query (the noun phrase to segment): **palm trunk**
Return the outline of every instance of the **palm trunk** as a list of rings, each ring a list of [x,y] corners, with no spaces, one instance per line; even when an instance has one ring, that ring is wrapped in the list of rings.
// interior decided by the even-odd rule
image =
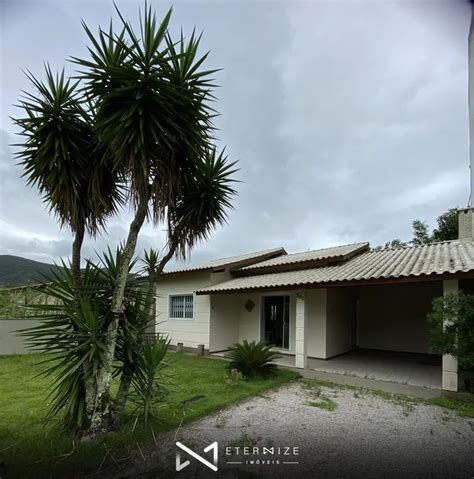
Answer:
[[[89,419],[90,427],[88,434],[89,437],[94,437],[98,435],[109,431],[112,426],[111,414],[110,388],[112,380],[112,367],[114,359],[117,334],[122,308],[129,266],[135,252],[138,236],[147,214],[147,202],[141,203],[137,208],[134,219],[130,225],[129,232],[125,246],[122,252],[120,263],[118,267],[117,280],[114,293],[111,302],[111,320],[107,330],[105,342],[106,344],[106,357],[105,362],[99,370],[97,374],[93,402],[93,407],[89,407],[88,410],[92,411]]]
[[[78,304],[80,300],[80,293],[82,285],[81,270],[80,266],[81,260],[81,250],[84,238],[85,228],[84,224],[82,224],[76,230],[72,248],[71,268],[73,281],[73,285],[75,298]]]
[[[122,420],[132,381],[132,366],[124,366],[123,372],[121,378],[119,388],[114,402],[113,413],[113,422],[115,427],[119,427]],[[157,279],[166,265],[173,256],[178,245],[177,242],[178,232],[175,232],[171,237],[169,241],[169,246],[167,254],[163,257],[153,275],[150,276],[147,294],[151,301],[150,316],[154,320],[155,302],[153,299],[156,277]]]

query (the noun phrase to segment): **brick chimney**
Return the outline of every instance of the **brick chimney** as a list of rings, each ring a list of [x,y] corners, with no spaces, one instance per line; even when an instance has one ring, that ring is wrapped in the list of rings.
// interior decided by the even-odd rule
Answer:
[[[458,209],[458,236],[459,240],[470,241],[474,239],[474,207],[468,207],[463,209]]]

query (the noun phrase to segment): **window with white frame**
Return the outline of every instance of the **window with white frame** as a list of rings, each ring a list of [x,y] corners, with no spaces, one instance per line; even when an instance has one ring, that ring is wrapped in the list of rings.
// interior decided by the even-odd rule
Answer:
[[[193,294],[187,294],[185,295],[174,295],[170,296],[169,313],[169,317],[172,319],[186,319],[190,320],[193,319]]]

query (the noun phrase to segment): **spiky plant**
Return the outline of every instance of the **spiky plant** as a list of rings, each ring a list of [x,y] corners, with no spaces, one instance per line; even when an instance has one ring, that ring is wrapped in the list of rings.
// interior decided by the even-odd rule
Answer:
[[[63,71],[55,76],[47,64],[45,68],[46,81],[42,82],[28,71],[27,76],[36,93],[23,92],[23,96],[18,105],[24,113],[23,117],[15,118],[14,122],[21,128],[20,133],[24,140],[17,155],[24,170],[23,175],[29,184],[38,188],[44,201],[58,218],[61,225],[69,226],[75,237],[72,250],[72,260],[73,278],[76,283],[76,290],[80,289],[80,272],[81,248],[85,232],[94,235],[103,228],[108,217],[115,214],[124,201],[119,172],[111,169],[111,157],[98,142],[93,130],[93,112],[80,93],[78,83],[65,78]]]
[[[279,356],[271,350],[271,345],[260,342],[243,340],[241,343],[234,344],[229,350],[226,356],[229,360],[229,369],[239,371],[244,376],[248,378],[254,378],[259,376],[266,377],[275,373],[278,367],[273,363]]]
[[[42,290],[47,301],[29,306],[29,315],[38,321],[39,325],[27,329],[22,332],[31,348],[52,355],[44,361],[45,367],[44,373],[52,378],[51,407],[49,414],[53,416],[60,415],[66,428],[76,431],[88,429],[91,410],[87,411],[89,395],[93,393],[95,376],[105,362],[107,327],[110,321],[110,299],[115,284],[114,278],[119,250],[114,255],[110,250],[103,255],[99,264],[88,261],[82,273],[81,297],[78,309],[74,291],[74,283],[72,269],[64,263],[52,276]],[[136,275],[129,274],[126,290],[127,306],[122,315],[122,320],[128,336],[141,334],[143,316],[148,314],[148,305],[141,281]],[[126,354],[136,357],[135,344],[129,340],[122,343],[117,352],[117,361],[122,361]]]
[[[34,84],[45,98],[35,112],[34,95],[21,105],[28,114],[26,118],[18,121],[27,137],[22,153],[28,173],[46,195],[45,199],[65,218],[76,217],[76,209],[89,222],[78,222],[73,257],[74,270],[80,280],[79,255],[82,239],[80,232],[89,227],[91,232],[101,226],[109,213],[113,214],[120,199],[118,186],[122,186],[135,213],[116,268],[115,283],[110,293],[102,364],[98,368],[90,387],[91,395],[86,398],[91,427],[89,438],[108,431],[107,418],[112,407],[109,397],[117,345],[123,340],[121,326],[124,308],[128,307],[126,295],[130,266],[134,256],[140,230],[147,219],[164,223],[168,228],[168,240],[154,274],[159,274],[173,255],[183,257],[198,240],[206,239],[213,230],[224,221],[235,191],[232,185],[235,168],[222,153],[217,153],[214,146],[213,72],[204,68],[207,54],[199,54],[200,37],[193,33],[187,38],[172,39],[168,30],[172,10],[159,23],[150,6],[145,6],[138,33],[117,9],[121,24],[117,31],[111,23],[108,29],[95,32],[82,23],[90,43],[88,58],[71,58],[80,70],[77,77],[80,84],[70,83],[62,76],[55,82],[48,77],[49,88],[43,89],[38,81]],[[72,125],[63,139],[56,119],[64,117],[64,127],[69,127],[69,117]],[[58,102],[48,93],[53,87],[61,91],[66,100]],[[38,169],[43,157],[52,172],[49,179],[48,169]],[[79,314],[81,297],[76,293],[76,308]],[[44,137],[39,134],[44,127],[50,134]],[[63,213],[62,188],[67,208]],[[43,123],[36,124],[37,117],[46,119]],[[64,179],[61,169],[63,162],[66,166]],[[74,221],[67,219],[67,224],[76,225]],[[90,164],[97,167],[89,171]]]
[[[167,355],[169,347],[170,341],[165,335],[158,335],[153,337],[145,338],[141,345],[140,353],[137,357],[137,364],[135,365],[132,383],[132,391],[130,398],[135,407],[137,414],[142,417],[145,423],[156,416],[156,411],[167,395],[169,386],[171,382],[171,377],[167,371],[171,363]]]

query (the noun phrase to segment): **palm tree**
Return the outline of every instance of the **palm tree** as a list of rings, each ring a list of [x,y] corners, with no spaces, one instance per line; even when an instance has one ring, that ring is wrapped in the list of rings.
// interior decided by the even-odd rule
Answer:
[[[235,191],[230,185],[236,168],[221,154],[217,154],[212,144],[214,129],[212,120],[215,113],[211,106],[213,85],[210,77],[215,71],[201,68],[208,55],[198,56],[200,38],[193,33],[187,41],[181,36],[177,42],[173,41],[168,32],[171,9],[159,25],[151,9],[146,7],[140,22],[141,28],[138,35],[117,9],[122,25],[120,33],[114,33],[112,23],[107,31],[99,30],[97,38],[85,24],[84,27],[91,43],[89,59],[73,58],[74,62],[81,67],[80,77],[88,100],[95,108],[94,131],[99,143],[112,157],[114,171],[127,180],[127,193],[135,212],[118,267],[116,287],[111,299],[111,317],[107,337],[107,359],[97,375],[97,386],[91,436],[108,429],[107,420],[110,409],[111,364],[114,358],[127,274],[135,251],[139,232],[147,217],[156,223],[164,221],[168,227],[167,251],[160,263],[161,270],[173,255],[184,257],[188,249],[200,239],[206,238],[214,228],[225,220],[225,212]]]
[[[13,119],[20,128],[24,141],[18,154],[28,184],[38,187],[44,201],[58,218],[61,225],[67,225],[72,230],[74,237],[71,261],[76,294],[80,291],[80,273],[81,249],[85,232],[95,235],[105,224],[107,217],[116,213],[118,207],[123,200],[117,174],[110,174],[110,158],[95,140],[90,112],[86,110],[78,92],[77,84],[65,79],[63,72],[54,76],[50,68],[46,65],[46,83],[39,81],[30,73],[26,73],[37,94],[25,93],[18,106],[26,113],[24,117]]]
[[[91,365],[86,362],[83,380],[85,420],[80,422],[86,436],[91,437],[111,429],[120,420],[133,377],[133,362],[124,359],[128,352],[136,350],[136,334],[128,337],[124,328],[124,298],[140,230],[147,219],[166,225],[168,236],[164,254],[154,266],[154,276],[158,275],[173,256],[183,257],[200,240],[206,239],[215,228],[224,222],[236,191],[232,186],[236,166],[214,147],[212,81],[210,77],[215,71],[202,68],[208,55],[198,56],[200,37],[192,33],[187,41],[183,35],[175,43],[168,32],[171,9],[159,25],[151,8],[145,8],[138,35],[117,9],[122,26],[117,34],[111,24],[107,31],[100,29],[96,36],[84,23],[84,29],[91,43],[89,59],[71,58],[81,68],[76,83],[64,79],[64,72],[55,78],[47,67],[47,83],[43,84],[29,75],[39,95],[26,94],[20,105],[27,113],[25,118],[16,120],[26,138],[19,155],[29,182],[38,186],[44,198],[61,222],[70,226],[75,235],[73,250],[73,274],[76,293],[80,290],[80,250],[85,231],[94,234],[106,225],[107,219],[126,201],[133,207],[134,213],[126,241],[112,270],[115,281],[109,297],[110,311],[97,317],[97,323],[105,327],[101,353]],[[94,300],[88,293],[86,302],[77,293],[75,303],[78,326],[83,316],[90,322]],[[122,378],[115,407],[109,391],[116,359],[121,363]],[[66,319],[76,325],[74,313]]]

